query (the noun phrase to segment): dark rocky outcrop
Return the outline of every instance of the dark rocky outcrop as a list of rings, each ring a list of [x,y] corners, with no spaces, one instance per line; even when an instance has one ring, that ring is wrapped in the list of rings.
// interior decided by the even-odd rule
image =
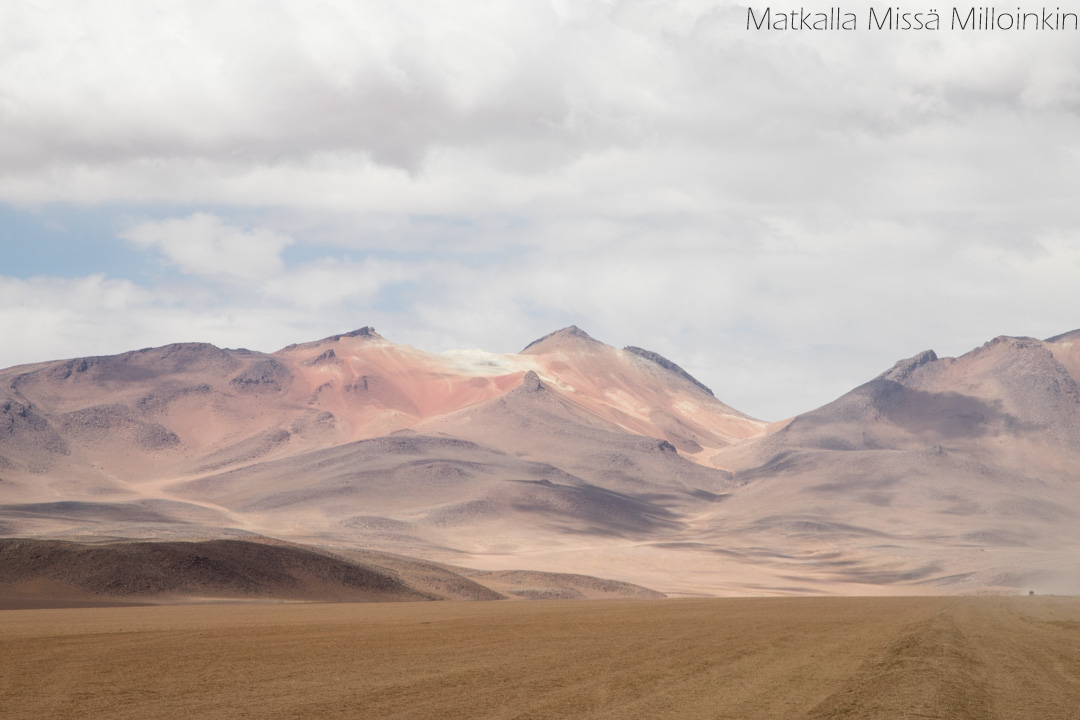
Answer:
[[[530,370],[525,374],[520,387],[523,392],[529,392],[529,393],[542,391],[544,386],[539,376],[535,371]]]
[[[908,379],[914,371],[926,364],[938,361],[938,357],[933,350],[926,350],[910,358],[904,359],[896,362],[892,368],[878,376],[878,379],[890,380],[901,383]]]
[[[241,392],[248,393],[279,392],[287,388],[292,378],[291,373],[285,365],[278,361],[271,358],[266,358],[254,362],[242,372],[231,379],[230,384],[233,388]]]
[[[335,352],[332,348],[325,351],[316,357],[312,359],[305,361],[304,365],[309,367],[327,364],[334,364],[342,362],[337,357]]]

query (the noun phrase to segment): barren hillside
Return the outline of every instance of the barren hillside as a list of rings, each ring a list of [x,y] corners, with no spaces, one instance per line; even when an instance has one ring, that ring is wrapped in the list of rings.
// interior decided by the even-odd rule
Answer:
[[[1080,587],[1074,556],[1080,544],[1080,335],[1074,332],[1046,340],[1000,337],[956,359],[920,352],[826,406],[774,425],[757,421],[727,406],[674,362],[642,348],[615,349],[572,326],[545,336],[514,355],[476,350],[432,353],[387,341],[369,327],[268,353],[184,344],[0,370],[0,536],[100,542],[275,538],[341,553],[377,551],[496,573],[515,571],[584,573],[677,593],[927,593],[993,589]]]

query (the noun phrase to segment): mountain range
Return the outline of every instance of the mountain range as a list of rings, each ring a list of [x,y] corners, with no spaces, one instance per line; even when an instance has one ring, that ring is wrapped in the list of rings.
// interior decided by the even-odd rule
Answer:
[[[244,592],[283,597],[458,598],[632,595],[763,594],[925,594],[1080,589],[1080,330],[1048,339],[1000,337],[955,359],[925,351],[905,360],[825,406],[780,422],[762,422],[731,408],[675,363],[641,347],[613,348],[572,326],[541,338],[514,355],[471,350],[434,353],[387,341],[370,327],[266,353],[191,343],[0,369],[0,539],[0,592],[109,593],[82,558],[134,568],[113,584],[115,595],[146,593],[226,595]],[[137,567],[154,562],[186,572],[198,565],[204,583],[144,579]],[[205,548],[200,561],[189,558],[191,547]]]

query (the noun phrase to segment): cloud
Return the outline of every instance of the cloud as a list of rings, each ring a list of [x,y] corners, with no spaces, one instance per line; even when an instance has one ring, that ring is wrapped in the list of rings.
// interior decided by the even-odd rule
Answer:
[[[770,33],[745,30],[745,5],[725,0],[551,0],[370,2],[270,1],[81,4],[44,1],[0,5],[0,201],[47,215],[54,206],[108,208],[140,220],[120,230],[144,264],[163,261],[180,272],[69,280],[8,278],[25,304],[5,309],[11,324],[49,307],[41,325],[69,340],[20,335],[42,351],[77,354],[87,338],[63,317],[115,322],[99,334],[138,346],[177,339],[155,330],[154,317],[181,336],[266,349],[367,324],[381,324],[387,336],[438,350],[470,345],[510,352],[560,325],[576,323],[613,344],[639,344],[671,356],[738,408],[775,419],[819,404],[925,347],[956,354],[1000,333],[1048,335],[1076,327],[1076,187],[1080,187],[1080,47],[1073,33]],[[138,299],[124,305],[134,322],[107,310],[106,298],[121,288]],[[63,312],[49,294],[75,305]]]
[[[894,361],[931,347],[943,356],[963,353],[999,334],[1048,336],[1074,328],[1080,290],[1072,280],[1080,255],[1080,237],[1075,233],[1050,233],[1029,246],[952,244],[934,230],[882,223],[827,227],[817,235],[779,224],[762,225],[757,249],[729,253],[721,261],[693,227],[668,227],[668,244],[654,244],[650,230],[637,237],[612,232],[607,242],[585,244],[569,257],[537,248],[519,255],[454,255],[439,260],[321,257],[290,265],[266,279],[239,284],[232,278],[187,276],[154,287],[102,276],[0,280],[0,331],[6,339],[0,364],[109,352],[187,340],[268,350],[372,324],[389,339],[433,350],[474,347],[513,353],[546,332],[574,322],[610,345],[640,345],[670,357],[708,385],[725,403],[767,419],[777,419],[821,405],[888,368]]]
[[[370,257],[360,262],[344,261],[328,257],[301,265],[266,282],[263,287],[264,294],[290,306],[313,311],[348,306],[369,307],[376,304],[382,292],[389,286],[408,280],[415,280],[424,273],[424,268]]]
[[[338,304],[313,312],[310,306],[256,294],[242,293],[227,295],[187,283],[147,286],[98,274],[74,278],[39,277],[24,279],[0,276],[0,335],[5,339],[0,349],[0,367],[72,357],[113,354],[177,342],[209,342],[222,347],[246,347],[270,352],[291,343],[316,338],[370,324],[388,326],[388,314],[378,311],[358,312],[351,306]]]
[[[120,233],[120,237],[130,241],[139,247],[158,250],[184,273],[211,278],[238,280],[258,280],[280,273],[284,267],[280,255],[283,250],[294,242],[290,237],[264,229],[245,230],[232,225],[213,215],[202,213],[195,213],[186,218],[141,222]]]
[[[128,315],[133,308],[161,306],[152,293],[127,280],[109,279],[100,274],[80,278],[68,279],[42,277],[25,280],[0,276],[0,334],[4,339],[4,366],[82,355],[102,354],[133,349],[132,341],[149,328],[135,320]],[[159,318],[162,327],[170,325],[165,318]]]

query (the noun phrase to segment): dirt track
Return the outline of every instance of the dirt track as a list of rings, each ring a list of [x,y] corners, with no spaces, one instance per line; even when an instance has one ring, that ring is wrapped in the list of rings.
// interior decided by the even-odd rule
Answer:
[[[348,605],[232,605],[0,611],[0,715],[6,719],[58,717],[157,718],[713,718],[979,718],[1076,718],[1080,702],[1080,598],[833,598]]]

